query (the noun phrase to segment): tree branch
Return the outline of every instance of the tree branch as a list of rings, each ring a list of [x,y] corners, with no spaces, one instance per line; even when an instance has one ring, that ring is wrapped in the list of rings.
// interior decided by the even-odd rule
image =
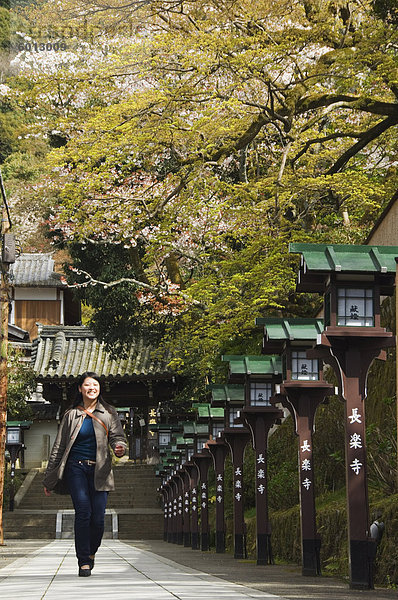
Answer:
[[[398,116],[398,103],[392,103],[380,101],[367,97],[362,97],[339,94],[322,94],[313,96],[301,98],[296,105],[296,114],[302,114],[310,110],[314,110],[338,102],[343,102],[342,108],[348,108],[385,116]]]
[[[279,192],[284,171],[286,164],[288,154],[290,150],[292,144],[292,140],[290,140],[285,147],[283,151],[282,159],[277,179],[275,183],[275,216],[278,221],[279,209]]]
[[[368,98],[355,97],[341,94],[324,94],[303,98],[297,102],[294,113],[296,115],[300,115],[308,111],[332,105],[339,103],[337,107],[368,112],[374,114],[389,116],[387,128],[395,124],[398,118],[398,103],[391,103],[379,101]],[[223,146],[217,150],[212,154],[207,154],[201,158],[206,162],[216,162],[222,157],[226,155],[233,150],[241,150],[251,143],[266,124],[272,122],[272,118],[282,121],[285,127],[285,132],[290,125],[286,117],[290,116],[288,108],[281,108],[278,113],[272,111],[267,109],[259,113],[246,130],[239,138],[227,146]],[[199,157],[192,157],[181,162],[182,165],[193,164],[199,160]],[[364,134],[362,143],[366,141],[367,134]],[[381,128],[381,133],[386,129]]]
[[[114,287],[123,283],[127,283],[135,285],[151,292],[155,294],[158,294],[160,290],[156,287],[142,281],[138,280],[134,278],[121,278],[117,280],[110,282],[106,282],[99,280],[95,279],[86,271],[79,268],[71,268],[72,271],[78,275],[82,275],[86,278],[86,282],[80,283],[68,284],[68,288],[84,288],[90,285],[101,285],[105,289],[109,288]],[[162,292],[166,291],[163,288]]]
[[[372,141],[378,137],[389,128],[398,124],[398,116],[393,117],[389,117],[383,121],[380,122],[362,135],[361,139],[344,153],[327,172],[328,175],[338,173],[347,163],[350,159]]]
[[[362,132],[342,133],[338,132],[338,133],[331,134],[323,137],[315,138],[311,139],[306,142],[301,150],[290,160],[293,165],[302,155],[304,155],[311,145],[318,143],[322,143],[326,141],[347,137],[352,138],[360,138],[365,134]]]
[[[159,214],[168,203],[171,199],[172,200],[176,195],[177,197],[184,188],[188,180],[188,177],[189,173],[184,177],[182,177],[180,182],[160,204],[149,216],[153,218]]]
[[[126,283],[134,285],[152,293],[158,297],[162,297],[166,294],[170,296],[176,296],[181,298],[188,304],[194,305],[196,307],[207,311],[207,307],[197,300],[191,298],[179,290],[170,290],[168,285],[160,286],[154,286],[133,278],[127,278],[123,277],[110,282],[106,282],[93,278],[88,272],[81,269],[73,268],[72,270],[78,275],[83,275],[86,279],[84,283],[67,284],[67,287],[80,289],[90,286],[100,285],[105,289],[107,289]]]

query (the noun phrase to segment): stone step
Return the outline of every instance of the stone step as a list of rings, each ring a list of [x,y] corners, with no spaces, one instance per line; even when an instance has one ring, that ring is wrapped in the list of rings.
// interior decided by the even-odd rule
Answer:
[[[119,494],[115,492],[110,494],[107,505],[114,508],[125,506],[130,506],[136,508],[159,508],[160,504],[159,499],[151,496],[152,495],[144,496],[128,496],[124,494]],[[49,497],[44,497],[44,493],[41,497],[31,498],[18,507],[25,509],[64,509],[73,508],[72,502],[69,496],[59,496],[54,494]]]
[[[158,487],[158,483],[153,466],[134,466],[127,465],[114,468],[115,476],[115,483],[116,491],[110,493],[109,502],[109,506],[114,508],[121,507],[151,507],[155,508],[159,506],[159,499],[157,491]],[[42,484],[42,478],[43,474],[39,472],[33,480],[28,491],[19,506],[19,508],[26,509],[63,509],[72,508],[72,503],[69,496],[53,495],[48,498],[44,496]],[[139,477],[143,473],[147,474],[144,479]],[[137,480],[134,478],[137,474]]]
[[[108,510],[118,513],[119,535],[121,539],[161,539],[163,535],[163,515],[157,490],[159,486],[159,480],[155,475],[155,467],[151,465],[131,465],[125,463],[114,468],[116,491],[110,493],[108,501]],[[42,470],[30,474],[29,485],[26,485],[16,510],[4,517],[4,528],[5,536],[10,538],[23,538],[54,539],[56,534],[56,520],[58,511],[69,511],[70,516],[66,517],[65,526],[68,530],[67,535],[72,535],[73,505],[69,495],[59,495],[53,494],[49,497],[44,496],[42,481],[44,474]],[[110,535],[108,530],[106,536]]]
[[[116,481],[115,486],[115,491],[118,492],[122,491],[128,494],[141,494],[150,492],[156,494],[159,487],[152,484],[144,484],[133,482],[131,484],[127,484],[119,485]],[[35,486],[30,486],[29,492],[29,496],[40,496],[44,494],[43,486]]]
[[[152,494],[155,499],[158,495],[158,491],[151,488],[136,489],[132,488],[122,488],[116,487],[116,489],[110,492],[110,495],[116,495],[120,496],[122,495],[128,498],[148,498],[148,494]],[[46,497],[43,491],[32,490],[26,498],[24,502],[30,501],[31,502],[39,500],[43,497]],[[59,499],[59,495],[55,494]]]
[[[55,538],[56,518],[56,512],[46,512],[28,513],[24,511],[16,511],[10,512],[3,512],[4,535],[6,539],[51,539]]]
[[[62,527],[60,511],[41,511],[31,512],[18,509],[12,512],[4,512],[3,518],[4,532],[5,539],[42,539],[73,538],[74,510],[66,510],[62,515]],[[124,510],[118,511],[107,509],[104,538],[114,538],[114,531],[118,530],[116,535],[121,539],[161,539],[163,535],[163,515],[161,510],[147,510],[143,512],[136,510]],[[116,524],[112,514],[116,514]]]

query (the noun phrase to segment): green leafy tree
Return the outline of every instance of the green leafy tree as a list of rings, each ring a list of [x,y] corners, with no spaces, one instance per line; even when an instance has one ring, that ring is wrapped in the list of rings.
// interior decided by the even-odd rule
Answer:
[[[379,18],[371,2],[294,2],[290,0],[222,3],[201,0],[194,2],[132,2],[127,6],[117,1],[102,5],[99,19],[96,3],[65,2],[60,17],[75,27],[67,57],[19,56],[20,70],[16,86],[19,102],[28,105],[35,113],[34,132],[57,140],[49,157],[50,173],[40,193],[51,198],[53,205],[49,221],[55,243],[81,245],[73,283],[81,286],[86,300],[99,306],[92,325],[109,344],[128,344],[138,325],[148,323],[164,332],[163,340],[174,349],[173,368],[190,371],[193,359],[202,377],[215,370],[217,356],[231,347],[244,347],[253,332],[254,318],[262,314],[310,314],[313,303],[300,304],[294,293],[296,263],[287,253],[288,241],[359,242],[396,189],[397,63],[397,32],[388,19]],[[82,250],[90,245],[114,245],[114,269],[91,260],[103,251],[87,252],[88,266]],[[43,3],[35,15],[43,27],[57,24],[51,4]],[[87,286],[101,287],[106,292],[107,310],[103,310]],[[119,247],[131,251],[119,261]]]
[[[23,355],[17,350],[10,349],[8,359],[8,376],[7,405],[8,419],[13,420],[17,419],[19,420],[28,419],[31,415],[31,411],[27,403],[27,400],[36,387],[35,374],[33,370],[23,359]]]

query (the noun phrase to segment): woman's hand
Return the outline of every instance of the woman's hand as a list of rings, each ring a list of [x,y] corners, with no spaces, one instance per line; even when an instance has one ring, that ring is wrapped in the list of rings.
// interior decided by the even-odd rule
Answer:
[[[52,492],[45,487],[44,488],[44,493],[46,497],[50,497]]]
[[[125,453],[125,446],[121,444],[116,444],[114,451],[114,454],[118,457],[122,457]]]

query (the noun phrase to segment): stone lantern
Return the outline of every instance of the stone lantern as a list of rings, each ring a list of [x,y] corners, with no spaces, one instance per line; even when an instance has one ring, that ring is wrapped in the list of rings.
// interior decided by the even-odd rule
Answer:
[[[365,411],[366,383],[369,368],[374,359],[385,357],[384,349],[395,345],[394,335],[380,326],[380,296],[393,295],[396,267],[395,258],[398,254],[398,247],[309,244],[290,244],[290,252],[302,254],[297,287],[297,291],[324,293],[324,330],[318,337],[318,343],[310,356],[321,358],[334,369],[345,406],[345,437],[350,585],[353,589],[368,589],[372,587],[372,557],[374,545],[369,536],[369,517],[366,469]]]

